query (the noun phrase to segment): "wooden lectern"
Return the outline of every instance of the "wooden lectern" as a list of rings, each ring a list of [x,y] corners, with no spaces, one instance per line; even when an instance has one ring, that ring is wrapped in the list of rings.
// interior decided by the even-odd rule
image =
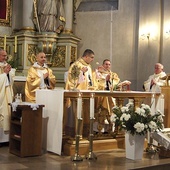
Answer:
[[[161,88],[161,92],[164,96],[164,102],[165,100],[164,105],[164,113],[165,115],[164,120],[164,124],[165,128],[170,128],[170,86],[162,86]]]

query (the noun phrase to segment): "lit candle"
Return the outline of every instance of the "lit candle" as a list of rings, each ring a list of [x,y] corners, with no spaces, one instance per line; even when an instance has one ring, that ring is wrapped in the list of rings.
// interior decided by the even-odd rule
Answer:
[[[17,36],[15,36],[15,46],[14,51],[16,54],[17,50]]]
[[[82,108],[82,99],[80,94],[79,97],[77,99],[77,118],[80,119],[81,118]]]
[[[6,52],[6,34],[4,37],[4,49]]]
[[[90,118],[94,118],[94,97],[92,93],[92,97],[90,99]]]

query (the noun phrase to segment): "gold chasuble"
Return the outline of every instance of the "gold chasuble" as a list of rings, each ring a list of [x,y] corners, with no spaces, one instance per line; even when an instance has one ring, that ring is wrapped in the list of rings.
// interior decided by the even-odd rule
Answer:
[[[13,90],[12,85],[13,87],[13,81],[14,75],[11,70],[9,73],[9,75],[8,75],[3,71],[3,67],[5,67],[6,63],[4,63],[0,62],[0,128],[3,128],[4,131],[9,131],[9,124],[10,120],[11,112],[10,106],[8,104],[13,102]]]
[[[84,58],[79,58],[78,60],[71,65],[68,72],[68,76],[65,89],[68,90],[74,89],[74,83],[76,84],[76,88],[80,90],[86,90],[90,89],[91,86],[92,88],[94,81],[93,83],[92,70],[91,65],[86,63],[83,59]],[[72,137],[75,137],[75,130],[77,122],[76,116],[77,110],[77,101],[74,99],[70,99],[72,100],[67,100],[67,112],[65,116],[68,118],[66,118],[65,131],[66,135],[68,135]],[[86,137],[88,136],[89,126],[89,113],[90,109],[89,108],[89,104],[90,104],[88,99],[84,99],[83,101],[82,114],[83,121],[80,128],[80,134],[81,138],[82,136]],[[79,68],[79,74],[77,79],[75,80],[71,77],[72,70],[75,66]],[[80,70],[84,67],[87,67],[88,69],[89,70],[84,73]]]
[[[26,78],[25,93],[26,101],[31,102],[35,102],[35,93],[37,89],[54,89],[56,81],[55,76],[53,74],[51,69],[47,67],[47,66],[45,63],[43,67],[37,64],[37,61],[28,71],[27,80]],[[47,73],[47,71],[49,75],[47,79],[44,79],[43,74]]]
[[[74,83],[76,84],[76,88],[82,90],[86,90],[90,88],[90,86],[93,86],[94,81],[93,83],[92,70],[91,65],[86,63],[82,58],[79,58],[76,62],[71,65],[68,72],[68,77],[66,82],[66,86],[65,88],[66,90],[70,90],[74,88]],[[79,68],[80,68],[80,72],[79,75],[78,79],[74,80],[71,75],[72,70],[75,65]],[[84,73],[81,70],[83,67],[87,67],[88,69],[88,71]]]
[[[99,69],[95,69],[97,70],[93,73],[96,86],[98,87],[98,90],[111,90],[109,89],[117,90],[119,86],[118,85],[120,82],[120,80],[117,74],[113,72],[112,72],[109,70],[107,70],[103,68],[101,70],[101,68]],[[108,109],[109,114],[111,115],[112,111],[112,107],[114,106],[113,99],[114,98],[108,97],[99,97],[97,101],[96,102],[96,106],[97,108],[101,106],[102,106],[107,109]],[[109,75],[110,75],[110,80],[108,81],[106,81],[106,76]]]

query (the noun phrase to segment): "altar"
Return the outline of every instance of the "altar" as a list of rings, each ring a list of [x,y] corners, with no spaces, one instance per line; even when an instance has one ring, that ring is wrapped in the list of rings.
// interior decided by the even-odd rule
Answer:
[[[69,98],[73,99],[77,99],[81,93],[82,100],[83,99],[90,99],[92,95],[92,93],[94,97],[107,96],[116,98],[118,105],[122,105],[125,98],[126,99],[133,99],[135,107],[138,107],[141,102],[145,102],[146,97],[151,99],[154,95],[155,98],[159,97],[160,93],[147,92],[135,91],[112,91],[114,92],[106,91],[98,91],[82,90],[78,92],[74,91],[70,91],[62,89],[55,89],[53,90],[37,90],[36,93],[36,103],[46,105],[43,109],[43,122],[44,126],[43,135],[44,139],[43,140],[43,147],[48,151],[61,155],[63,144],[63,139],[64,134],[63,127],[63,116],[65,107],[64,104],[65,99]],[[66,144],[67,142],[67,147],[68,147],[70,139],[68,137],[68,141],[64,141]],[[88,146],[88,140],[86,140],[86,145],[83,146]],[[67,154],[71,154],[69,150]],[[72,143],[75,147],[75,142],[74,144]]]

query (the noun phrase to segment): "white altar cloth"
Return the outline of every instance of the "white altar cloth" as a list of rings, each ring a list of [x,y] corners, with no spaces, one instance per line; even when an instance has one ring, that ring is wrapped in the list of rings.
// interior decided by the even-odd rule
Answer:
[[[0,128],[0,143],[7,142],[9,142],[9,132],[5,133],[4,132],[3,128]]]
[[[63,96],[64,90],[60,89],[48,90],[42,90],[42,89],[36,91],[36,103],[45,105],[45,107],[43,109],[43,133],[43,149],[45,149],[48,151],[61,155],[62,143],[62,135],[63,115],[63,103],[64,98]]]

